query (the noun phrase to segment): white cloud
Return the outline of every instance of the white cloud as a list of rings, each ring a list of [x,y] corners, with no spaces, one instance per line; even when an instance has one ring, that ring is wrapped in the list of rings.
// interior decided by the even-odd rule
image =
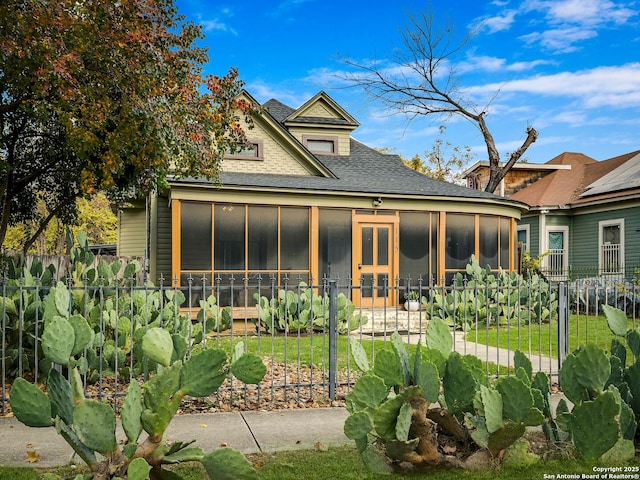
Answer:
[[[514,10],[508,2],[493,2],[494,5],[501,9],[497,14],[478,19],[476,23],[482,25],[490,34],[515,29],[517,21],[521,20],[517,28],[530,32],[518,37],[530,44],[538,44],[550,51],[566,53],[579,49],[579,43],[597,36],[600,29],[613,28],[627,23],[640,12],[635,7],[636,2],[625,2],[608,0],[530,0],[522,2],[519,8]],[[543,19],[531,20],[542,13]]]
[[[211,20],[200,20],[199,22],[203,27],[203,31],[208,32],[214,31],[227,32],[237,36],[237,31],[224,22],[223,22],[216,18]]]
[[[534,61],[523,62],[525,61],[519,62],[515,62],[506,66],[508,71],[520,72],[533,69],[536,67],[546,65],[553,64],[553,62],[548,60],[532,60]]]
[[[597,36],[596,30],[591,30],[578,27],[567,27],[547,30],[546,31],[536,32],[518,37],[523,40],[528,44],[538,43],[543,47],[552,51],[566,53],[577,50],[579,47],[574,44]]]
[[[564,72],[548,75],[540,75],[529,78],[500,83],[487,84],[466,89],[469,93],[480,94],[498,91],[520,93],[557,97],[572,98],[578,100],[580,104],[586,108],[610,107],[619,108],[630,108],[640,106],[640,63],[632,63],[620,66],[607,66],[574,72]]]
[[[246,83],[246,90],[260,103],[264,103],[271,99],[275,99],[293,108],[297,108],[312,97],[317,91],[312,93],[301,91],[299,83],[293,88],[290,88],[285,85],[274,86],[273,84],[265,84],[261,79]]]
[[[477,55],[472,50],[464,62],[456,63],[456,73],[460,74],[468,72],[474,72],[480,70],[490,72],[498,72],[502,71],[519,72],[530,70],[540,66],[554,63],[549,60],[537,60],[516,62],[508,64],[506,58],[495,57],[484,55]]]
[[[509,30],[514,23],[515,22],[515,18],[518,12],[515,10],[505,10],[499,15],[491,17],[486,17],[480,20],[481,25],[489,30],[489,33],[493,33],[501,31]]]
[[[607,0],[543,0],[532,2],[531,6],[536,9],[546,11],[547,18],[554,23],[567,23],[583,25],[601,25],[607,23],[621,24],[626,22],[630,18],[638,13],[619,2]]]

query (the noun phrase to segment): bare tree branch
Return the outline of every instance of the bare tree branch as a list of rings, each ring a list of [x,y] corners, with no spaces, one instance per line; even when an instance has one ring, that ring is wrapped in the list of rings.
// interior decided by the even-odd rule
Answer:
[[[490,169],[490,178],[485,190],[493,193],[506,174],[521,157],[538,136],[537,130],[530,126],[526,129],[527,135],[520,148],[515,151],[504,165],[500,164],[500,155],[496,147],[494,138],[487,125],[486,120],[489,105],[494,101],[499,90],[482,110],[462,91],[456,68],[456,57],[463,51],[475,34],[469,31],[460,41],[455,41],[454,27],[447,25],[439,30],[432,12],[423,12],[419,17],[410,17],[410,24],[401,34],[403,47],[394,55],[390,66],[377,62],[367,65],[348,59],[342,61],[357,71],[343,74],[343,79],[355,86],[363,88],[368,97],[380,103],[391,113],[404,115],[411,121],[419,117],[435,116],[449,118],[456,115],[468,120],[480,130],[486,145]]]

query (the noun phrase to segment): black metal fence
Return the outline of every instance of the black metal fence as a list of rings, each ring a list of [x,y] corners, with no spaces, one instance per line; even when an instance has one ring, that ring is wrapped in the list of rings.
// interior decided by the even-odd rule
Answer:
[[[185,340],[185,357],[203,348],[222,348],[232,353],[242,341],[244,349],[259,354],[267,366],[267,375],[259,386],[246,386],[230,377],[214,397],[191,402],[191,410],[231,409],[251,405],[263,408],[324,405],[343,398],[359,375],[348,349],[349,337],[361,341],[372,360],[396,330],[408,344],[428,343],[427,327],[431,318],[439,317],[450,326],[455,350],[484,360],[487,376],[510,375],[515,349],[530,357],[534,368],[555,377],[564,356],[582,344],[595,343],[608,350],[612,338],[600,309],[604,303],[626,310],[631,325],[635,327],[640,316],[640,287],[634,283],[614,281],[603,277],[558,282],[535,276],[526,282],[515,274],[501,274],[478,281],[459,277],[447,285],[405,279],[373,285],[325,279],[314,286],[289,278],[280,286],[271,278],[242,279],[226,284],[193,278],[182,287],[161,281],[155,286],[119,281],[109,285],[67,282],[43,285],[39,278],[5,279],[0,286],[0,315],[2,327],[0,414],[8,414],[10,389],[13,379],[21,376],[46,387],[47,372],[53,365],[43,353],[43,330],[56,315],[88,323],[92,333],[90,346],[74,353],[68,366],[55,368],[77,367],[82,375],[86,395],[118,404],[130,381],[144,381],[153,371],[141,355],[140,341],[147,328],[160,325]],[[414,295],[420,300],[416,309],[409,302]],[[230,301],[220,304],[221,297]]]

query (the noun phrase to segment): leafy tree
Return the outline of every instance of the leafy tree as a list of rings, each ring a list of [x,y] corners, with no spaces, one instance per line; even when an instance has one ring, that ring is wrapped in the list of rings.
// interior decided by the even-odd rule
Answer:
[[[200,176],[217,182],[220,162],[226,150],[236,151],[247,142],[236,112],[250,113],[253,107],[237,99],[243,85],[234,69],[222,77],[202,75],[202,66],[207,60],[207,51],[196,44],[203,37],[201,27],[185,20],[177,11],[172,0],[129,0],[118,2],[107,0],[61,0],[54,2],[35,0],[7,0],[0,5],[0,244],[4,240],[9,224],[38,219],[39,227],[25,243],[26,249],[54,217],[67,221],[76,215],[76,199],[104,191],[113,199],[143,193],[164,185],[169,174],[177,177]],[[48,214],[38,218],[37,205],[39,200],[46,201]]]
[[[363,64],[345,58],[345,63],[358,71],[345,74],[344,79],[361,88],[374,100],[379,101],[392,112],[407,115],[410,120],[419,117],[443,118],[447,119],[455,115],[469,121],[479,129],[485,142],[489,161],[490,177],[485,190],[493,193],[506,174],[521,157],[530,145],[537,140],[538,132],[531,126],[527,126],[525,139],[520,147],[510,154],[503,166],[493,137],[486,122],[490,104],[480,108],[466,95],[456,71],[455,57],[466,47],[473,35],[468,33],[459,43],[455,41],[455,29],[448,24],[439,29],[432,13],[428,12],[416,17],[410,17],[410,24],[402,33],[403,46],[394,53],[391,66],[375,62]]]
[[[73,225],[67,225],[56,217],[49,222],[44,230],[27,249],[26,253],[40,255],[64,255],[67,249],[65,228],[69,226],[74,239],[80,231],[85,233],[90,244],[112,244],[117,242],[117,218],[111,207],[110,202],[104,194],[99,193],[89,198],[79,198],[76,202],[77,213]],[[33,232],[39,228],[40,220],[36,219],[31,221],[23,222],[8,227],[3,246],[3,252],[10,254],[16,254],[24,251],[24,247],[29,239],[33,237]],[[36,215],[40,218],[47,216],[48,212],[46,204],[41,198],[37,206]]]
[[[425,151],[425,156],[424,160],[417,154],[410,160],[403,160],[405,164],[411,168],[432,178],[439,180],[457,184],[463,184],[464,182],[462,171],[475,157],[469,146],[461,147],[452,147],[451,143],[442,138],[446,129],[446,126],[440,126],[440,137],[436,139],[430,150]]]

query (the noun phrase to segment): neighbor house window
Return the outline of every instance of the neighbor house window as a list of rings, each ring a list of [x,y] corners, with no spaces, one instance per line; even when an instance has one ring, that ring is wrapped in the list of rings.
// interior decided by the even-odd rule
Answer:
[[[530,225],[521,225],[517,227],[517,242],[522,245],[522,252],[530,250]]]
[[[616,219],[599,222],[599,267],[602,274],[618,274],[623,272],[624,266],[624,219]]]
[[[324,155],[336,155],[338,151],[338,138],[334,136],[327,137],[319,136],[303,135],[303,143],[307,149],[313,153]]]
[[[559,277],[564,277],[568,272],[568,227],[549,227],[547,230],[547,254],[545,258],[549,274],[557,279]]]
[[[232,153],[228,150],[225,155],[225,158],[231,159],[242,160],[264,160],[263,143],[261,140],[250,140],[248,145],[244,146],[241,150],[234,153]]]

